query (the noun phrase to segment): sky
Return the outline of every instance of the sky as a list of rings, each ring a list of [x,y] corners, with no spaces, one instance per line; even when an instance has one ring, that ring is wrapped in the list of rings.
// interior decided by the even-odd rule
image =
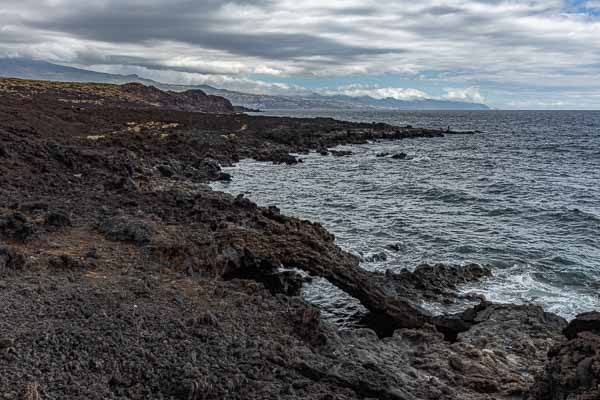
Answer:
[[[203,84],[255,93],[288,94],[321,93],[408,99],[431,98],[478,102],[502,109],[600,109],[600,0],[418,0],[238,0],[1,0],[0,5],[0,57],[26,57],[111,73],[131,73],[168,83]]]

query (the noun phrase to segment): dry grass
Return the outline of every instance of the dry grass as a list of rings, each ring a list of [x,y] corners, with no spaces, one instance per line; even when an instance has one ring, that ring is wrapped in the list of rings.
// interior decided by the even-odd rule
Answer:
[[[82,105],[88,104],[97,105],[102,105],[104,100],[110,99],[112,101],[147,103],[153,106],[157,105],[142,95],[134,92],[126,92],[121,85],[114,84],[98,83],[58,82],[34,80],[29,80],[14,78],[0,78],[0,93],[6,93],[17,94],[27,98],[30,98],[41,95],[50,95],[62,102],[77,104]]]

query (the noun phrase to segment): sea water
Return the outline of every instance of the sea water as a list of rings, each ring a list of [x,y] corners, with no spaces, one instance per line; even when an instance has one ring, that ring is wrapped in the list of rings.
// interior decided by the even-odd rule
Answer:
[[[304,117],[324,116],[353,121],[386,123],[419,127],[482,131],[475,135],[449,135],[443,138],[421,138],[340,147],[354,152],[350,157],[321,156],[315,153],[302,156],[303,164],[288,166],[245,160],[226,171],[233,175],[233,182],[215,184],[213,188],[235,194],[242,193],[262,206],[276,205],[286,214],[321,223],[335,235],[338,245],[360,257],[362,267],[371,270],[413,269],[421,263],[444,263],[461,264],[473,262],[492,265],[494,273],[492,278],[461,288],[465,292],[480,293],[497,302],[541,304],[550,311],[571,319],[578,313],[600,308],[600,112],[498,111],[351,111],[345,112],[319,111],[283,111],[270,114]],[[343,309],[349,299],[329,285],[318,283],[307,290],[307,297],[331,314]],[[381,152],[409,154],[405,160],[377,156]],[[397,246],[397,252],[389,248],[390,244]],[[431,305],[438,312],[445,308]]]

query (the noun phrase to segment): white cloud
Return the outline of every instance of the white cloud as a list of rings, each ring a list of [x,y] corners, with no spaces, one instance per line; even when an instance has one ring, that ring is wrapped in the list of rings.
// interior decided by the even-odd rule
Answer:
[[[126,74],[134,74],[163,83],[168,83],[184,85],[209,85],[219,88],[250,93],[261,94],[286,95],[297,94],[307,94],[308,90],[300,86],[278,83],[266,82],[259,80],[229,75],[219,74],[204,74],[174,71],[166,69],[162,70],[149,69],[144,67],[134,66],[94,65],[90,68],[99,72]]]
[[[450,100],[480,103],[485,103],[486,101],[485,97],[480,93],[480,89],[477,87],[470,87],[465,89],[457,88],[450,88],[446,89],[446,96],[443,97]]]
[[[600,9],[600,1],[596,0],[590,0],[592,1],[588,1],[585,3],[585,7],[589,9]]]
[[[377,99],[392,98],[402,100],[411,100],[430,97],[424,92],[416,89],[410,88],[381,87],[377,85],[354,84],[339,87],[334,89],[324,89],[320,91],[321,94],[328,95],[336,95],[336,94],[354,97],[369,96]]]
[[[469,87],[469,89],[448,89],[446,98],[479,101],[483,99],[478,87],[489,93],[484,85],[516,85],[545,88],[590,88],[600,92],[600,17],[569,11],[564,0],[422,0],[417,2],[404,0],[346,0],[342,1],[310,0],[163,1],[157,0],[2,0],[0,11],[0,54],[30,56],[71,64],[124,71],[133,66],[143,67],[168,81],[191,79],[239,82],[240,88],[249,86],[248,76],[259,74],[282,78],[295,76],[324,77],[390,74],[430,81],[441,80],[440,87]],[[352,93],[368,92],[371,96],[405,98],[423,96],[423,91],[409,88],[378,87],[374,88],[345,88]],[[588,0],[584,7],[600,9],[600,0]],[[255,86],[275,90],[284,90],[272,84],[258,82]],[[446,74],[441,78],[431,77],[430,71]]]

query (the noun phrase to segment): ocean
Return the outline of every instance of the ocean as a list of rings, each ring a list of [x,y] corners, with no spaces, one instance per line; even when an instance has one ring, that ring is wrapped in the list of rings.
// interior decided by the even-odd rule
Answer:
[[[339,147],[354,152],[350,157],[321,156],[315,153],[302,156],[304,163],[292,167],[246,160],[225,171],[233,175],[233,182],[213,184],[213,188],[235,194],[243,193],[261,206],[276,205],[286,214],[321,223],[334,234],[340,247],[361,257],[361,267],[371,270],[413,269],[421,263],[442,263],[461,264],[473,262],[492,265],[494,273],[493,278],[462,288],[464,292],[479,293],[496,302],[541,304],[548,310],[570,319],[580,312],[600,309],[600,112],[570,111],[293,111],[282,111],[267,114],[304,117],[323,116],[352,121],[378,122],[419,127],[482,131],[475,135],[449,135],[443,138],[427,138]],[[343,294],[323,282],[317,282],[306,290],[306,298],[323,308],[324,313],[334,316],[356,311],[357,306]],[[457,311],[463,304],[451,306],[428,304],[433,312]],[[404,161],[376,155],[383,152],[408,154]],[[389,250],[389,244],[397,245],[399,251]]]

